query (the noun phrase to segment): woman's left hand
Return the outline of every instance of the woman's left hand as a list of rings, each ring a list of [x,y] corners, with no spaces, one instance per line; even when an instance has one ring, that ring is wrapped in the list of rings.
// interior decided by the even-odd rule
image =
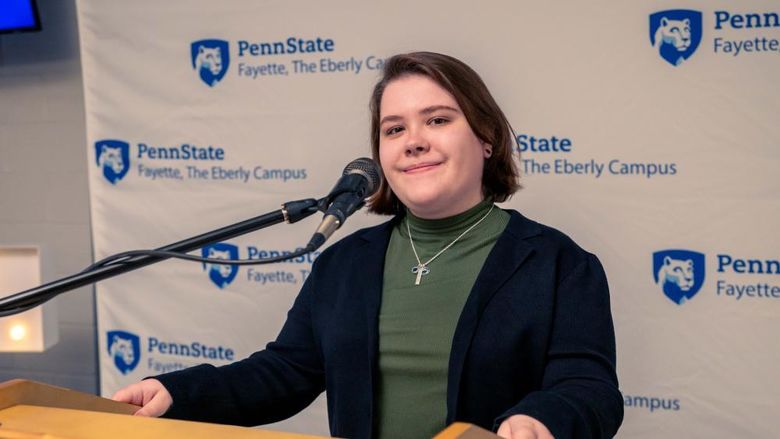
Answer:
[[[529,416],[523,415],[514,415],[504,420],[497,431],[497,435],[506,439],[555,439],[544,424]]]

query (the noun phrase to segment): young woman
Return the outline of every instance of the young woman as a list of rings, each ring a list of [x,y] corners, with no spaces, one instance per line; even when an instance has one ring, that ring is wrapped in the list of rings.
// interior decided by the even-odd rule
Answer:
[[[388,223],[356,232],[330,247],[318,258],[276,341],[244,360],[220,368],[204,365],[142,381],[119,391],[114,399],[144,406],[137,414],[246,425],[273,422],[294,415],[327,389],[331,434],[339,437],[428,438],[454,421],[470,422],[495,431],[505,438],[612,438],[621,423],[624,409],[615,371],[615,345],[606,278],[599,261],[560,232],[494,206],[518,190],[518,174],[512,154],[513,135],[506,118],[477,74],[461,61],[442,54],[419,52],[390,57],[372,96],[372,151],[384,174],[379,192],[369,202],[373,213],[394,215]]]

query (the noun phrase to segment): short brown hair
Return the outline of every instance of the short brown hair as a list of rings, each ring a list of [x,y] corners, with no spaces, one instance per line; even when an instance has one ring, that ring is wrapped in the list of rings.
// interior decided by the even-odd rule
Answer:
[[[379,148],[380,136],[380,109],[382,97],[386,86],[394,80],[407,75],[422,75],[428,77],[451,94],[455,98],[472,130],[481,141],[492,145],[492,155],[485,160],[482,180],[483,194],[498,202],[505,201],[520,188],[519,181],[519,173],[512,154],[515,137],[512,129],[506,117],[477,73],[463,62],[450,56],[431,52],[415,52],[393,56],[385,61],[382,77],[375,86],[370,100],[371,122],[371,146],[373,159],[380,164]],[[404,207],[392,190],[383,175],[378,192],[369,199],[369,210],[375,213],[392,215],[403,212]]]

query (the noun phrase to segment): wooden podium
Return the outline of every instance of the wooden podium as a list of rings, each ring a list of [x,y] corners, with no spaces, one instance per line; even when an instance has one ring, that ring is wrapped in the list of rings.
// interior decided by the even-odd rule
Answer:
[[[87,394],[27,380],[12,380],[0,384],[0,439],[112,439],[175,438],[198,439],[225,438],[248,439],[312,439],[323,437],[197,422],[132,416],[138,407]],[[499,437],[479,427],[463,423],[454,423],[435,437],[435,439],[493,439]]]

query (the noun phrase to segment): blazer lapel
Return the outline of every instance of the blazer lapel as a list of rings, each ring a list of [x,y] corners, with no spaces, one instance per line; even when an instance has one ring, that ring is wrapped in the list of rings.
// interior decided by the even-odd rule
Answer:
[[[482,314],[489,301],[499,289],[520,267],[533,251],[533,246],[523,241],[528,237],[536,235],[540,233],[538,226],[515,211],[508,211],[511,215],[509,223],[497,241],[487,258],[479,274],[467,300],[456,327],[453,340],[450,356],[448,375],[447,420],[448,425],[456,420],[457,405],[461,375],[470,345]]]
[[[360,251],[356,252],[350,267],[353,271],[353,288],[357,291],[361,291],[365,305],[367,349],[368,357],[366,359],[371,379],[367,390],[369,398],[369,415],[365,421],[369,424],[361,431],[368,431],[367,437],[373,437],[373,421],[375,414],[374,400],[378,375],[378,317],[381,300],[385,254],[392,230],[397,220],[393,220],[371,229],[360,237],[366,242]]]

